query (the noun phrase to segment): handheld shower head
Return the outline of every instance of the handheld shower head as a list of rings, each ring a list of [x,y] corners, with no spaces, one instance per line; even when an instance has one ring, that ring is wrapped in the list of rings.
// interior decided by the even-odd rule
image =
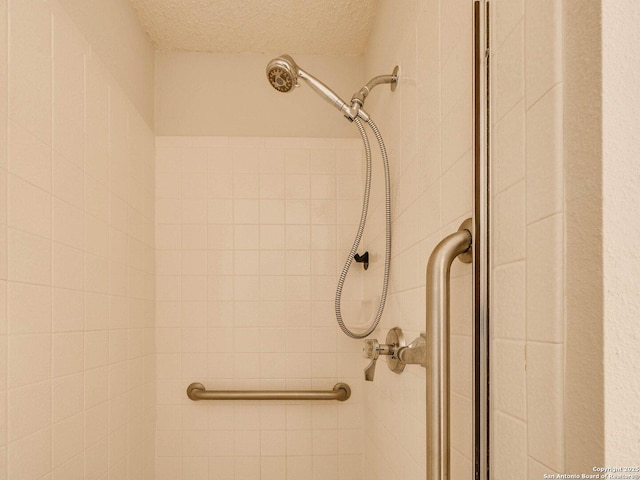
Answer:
[[[274,59],[269,62],[266,69],[267,77],[271,85],[278,91],[284,93],[291,91],[297,84],[298,78],[304,79],[309,85],[313,89],[335,107],[342,112],[349,118],[353,118],[348,105],[334,92],[327,86],[319,80],[299,67],[295,62],[291,56],[285,54]]]
[[[297,84],[298,73],[300,69],[293,59],[293,58],[288,55],[283,55],[272,60],[268,63],[266,71],[269,82],[277,91],[284,93],[291,91]]]

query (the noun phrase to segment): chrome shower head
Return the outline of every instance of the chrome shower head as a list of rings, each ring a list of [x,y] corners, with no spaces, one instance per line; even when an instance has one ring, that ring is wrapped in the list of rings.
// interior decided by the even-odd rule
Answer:
[[[348,105],[334,92],[327,86],[319,80],[298,66],[291,56],[284,54],[269,62],[266,69],[267,77],[271,85],[277,90],[284,93],[291,91],[294,87],[298,85],[298,78],[303,79],[314,90],[321,96],[336,108],[341,111],[351,119]]]
[[[269,82],[277,91],[284,93],[291,91],[297,84],[297,80],[300,69],[293,59],[293,58],[288,55],[281,55],[281,56],[272,60],[268,63],[266,71]]]

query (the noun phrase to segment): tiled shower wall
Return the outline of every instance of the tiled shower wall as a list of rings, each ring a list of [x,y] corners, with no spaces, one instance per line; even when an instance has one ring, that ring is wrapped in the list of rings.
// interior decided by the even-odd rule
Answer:
[[[0,247],[1,363],[0,390],[0,478],[18,479],[150,479],[154,478],[155,413],[154,302],[154,135],[56,1],[16,0],[0,3],[0,146]]]
[[[400,65],[400,84],[394,93],[379,86],[368,98],[368,111],[380,126],[389,150],[393,189],[392,193],[393,239],[391,277],[387,309],[375,337],[383,341],[388,329],[398,325],[404,330],[407,344],[425,330],[425,274],[427,261],[435,245],[447,235],[456,231],[463,220],[471,215],[472,199],[472,3],[468,0],[430,0],[404,2],[382,1],[366,54],[367,78],[390,71],[396,63]],[[365,478],[380,480],[395,477],[414,480],[424,480],[426,465],[426,427],[425,368],[410,364],[401,375],[393,374],[382,364],[377,367],[375,382],[367,383],[365,393]],[[452,268],[451,299],[451,479],[459,480],[472,478],[472,396],[471,383],[472,361],[472,286],[470,266],[455,261]],[[384,251],[383,224],[379,221],[366,235],[365,246],[381,258]],[[376,300],[379,294],[382,265],[378,261],[365,283],[365,299]],[[381,220],[383,214],[380,178],[378,174],[372,216]]]
[[[563,143],[562,2],[547,0],[536,2],[501,0],[493,3],[492,56],[492,129],[493,133],[492,166],[493,295],[492,300],[492,419],[492,478],[499,480],[514,478],[540,479],[545,474],[564,473],[565,450],[564,427],[564,344],[565,340],[564,271],[564,222]]]
[[[539,478],[544,474],[564,471],[563,399],[564,333],[562,102],[561,2],[526,2],[503,0],[492,2],[492,244],[492,422],[492,478]],[[389,147],[394,178],[394,258],[389,306],[377,338],[384,338],[387,328],[398,324],[406,329],[408,342],[424,329],[424,266],[435,243],[446,234],[452,232],[471,207],[472,73],[471,0],[439,1],[406,2],[401,10],[392,2],[380,2],[382,22],[374,28],[366,56],[367,78],[388,70],[394,63],[401,62],[401,82],[395,94],[375,91],[369,98],[371,116],[379,121]],[[412,366],[399,378],[379,367],[376,381],[366,390],[365,403],[366,436],[365,471],[367,478],[385,478],[397,471],[396,459],[400,458],[404,478],[424,478],[424,372]],[[452,406],[452,479],[471,477],[471,285],[467,270],[455,262],[452,281],[451,356]],[[379,274],[365,287],[365,298],[374,298],[379,290]],[[368,248],[383,252],[381,227],[376,238],[367,235]]]
[[[158,137],[156,181],[158,439],[157,444],[157,480],[200,479],[326,480],[362,478],[362,363],[359,342],[347,341],[337,327],[332,305],[338,273],[351,244],[361,209],[361,141],[353,139],[186,137]],[[197,380],[210,389],[331,389],[338,380],[351,384],[353,395],[347,402],[300,402],[190,401],[185,394],[186,387]],[[362,294],[361,266],[355,266],[345,287],[345,317],[352,319],[359,313]]]

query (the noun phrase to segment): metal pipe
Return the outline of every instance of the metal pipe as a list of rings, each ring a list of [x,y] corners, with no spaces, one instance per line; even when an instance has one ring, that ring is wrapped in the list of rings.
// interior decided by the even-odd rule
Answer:
[[[434,249],[428,261],[426,277],[426,310],[427,360],[430,364],[427,370],[427,395],[426,420],[427,426],[426,451],[427,480],[450,480],[449,408],[450,404],[449,381],[449,324],[450,302],[450,271],[453,260],[460,255],[470,250],[472,244],[471,219],[467,219],[461,226],[459,230],[442,240]]]
[[[390,84],[392,92],[396,90],[398,79],[399,66],[396,66],[391,75],[380,75],[373,78],[355,94],[353,96],[351,100],[353,106],[354,100],[361,108],[364,104],[366,98],[374,87],[383,84]]]
[[[202,400],[332,400],[345,401],[350,398],[351,390],[348,384],[342,383],[337,383],[331,391],[321,390],[302,391],[288,390],[206,390],[203,384],[199,383],[191,383],[187,389],[187,395],[190,399],[195,401]]]
[[[392,84],[397,82],[398,78],[397,74],[393,74],[389,75],[380,75],[373,78],[362,88],[366,88],[369,92],[376,86],[382,84]]]

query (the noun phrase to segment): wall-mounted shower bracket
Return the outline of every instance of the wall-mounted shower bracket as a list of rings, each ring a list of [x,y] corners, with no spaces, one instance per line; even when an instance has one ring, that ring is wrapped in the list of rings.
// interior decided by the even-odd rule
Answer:
[[[364,254],[360,255],[356,253],[354,256],[354,260],[358,263],[363,263],[364,270],[368,270],[369,266],[369,253],[367,250]]]
[[[472,263],[473,259],[473,251],[470,247],[466,251],[458,255],[457,259],[464,263]],[[459,231],[465,230],[473,233],[473,223],[472,218],[468,218],[459,226]]]
[[[353,109],[357,104],[358,108],[363,106],[366,98],[374,87],[381,84],[390,84],[391,91],[395,91],[397,87],[399,76],[399,67],[395,66],[391,75],[383,75],[377,76],[372,79],[356,93],[352,96],[351,103]]]
[[[392,372],[399,374],[403,372],[406,364],[419,364],[426,368],[426,339],[425,334],[422,334],[407,346],[402,329],[398,327],[394,327],[388,331],[385,344],[381,344],[375,339],[366,339],[363,348],[363,356],[372,360],[365,370],[365,381],[373,381],[375,372],[376,362],[380,355],[385,355],[387,358],[387,365]]]

